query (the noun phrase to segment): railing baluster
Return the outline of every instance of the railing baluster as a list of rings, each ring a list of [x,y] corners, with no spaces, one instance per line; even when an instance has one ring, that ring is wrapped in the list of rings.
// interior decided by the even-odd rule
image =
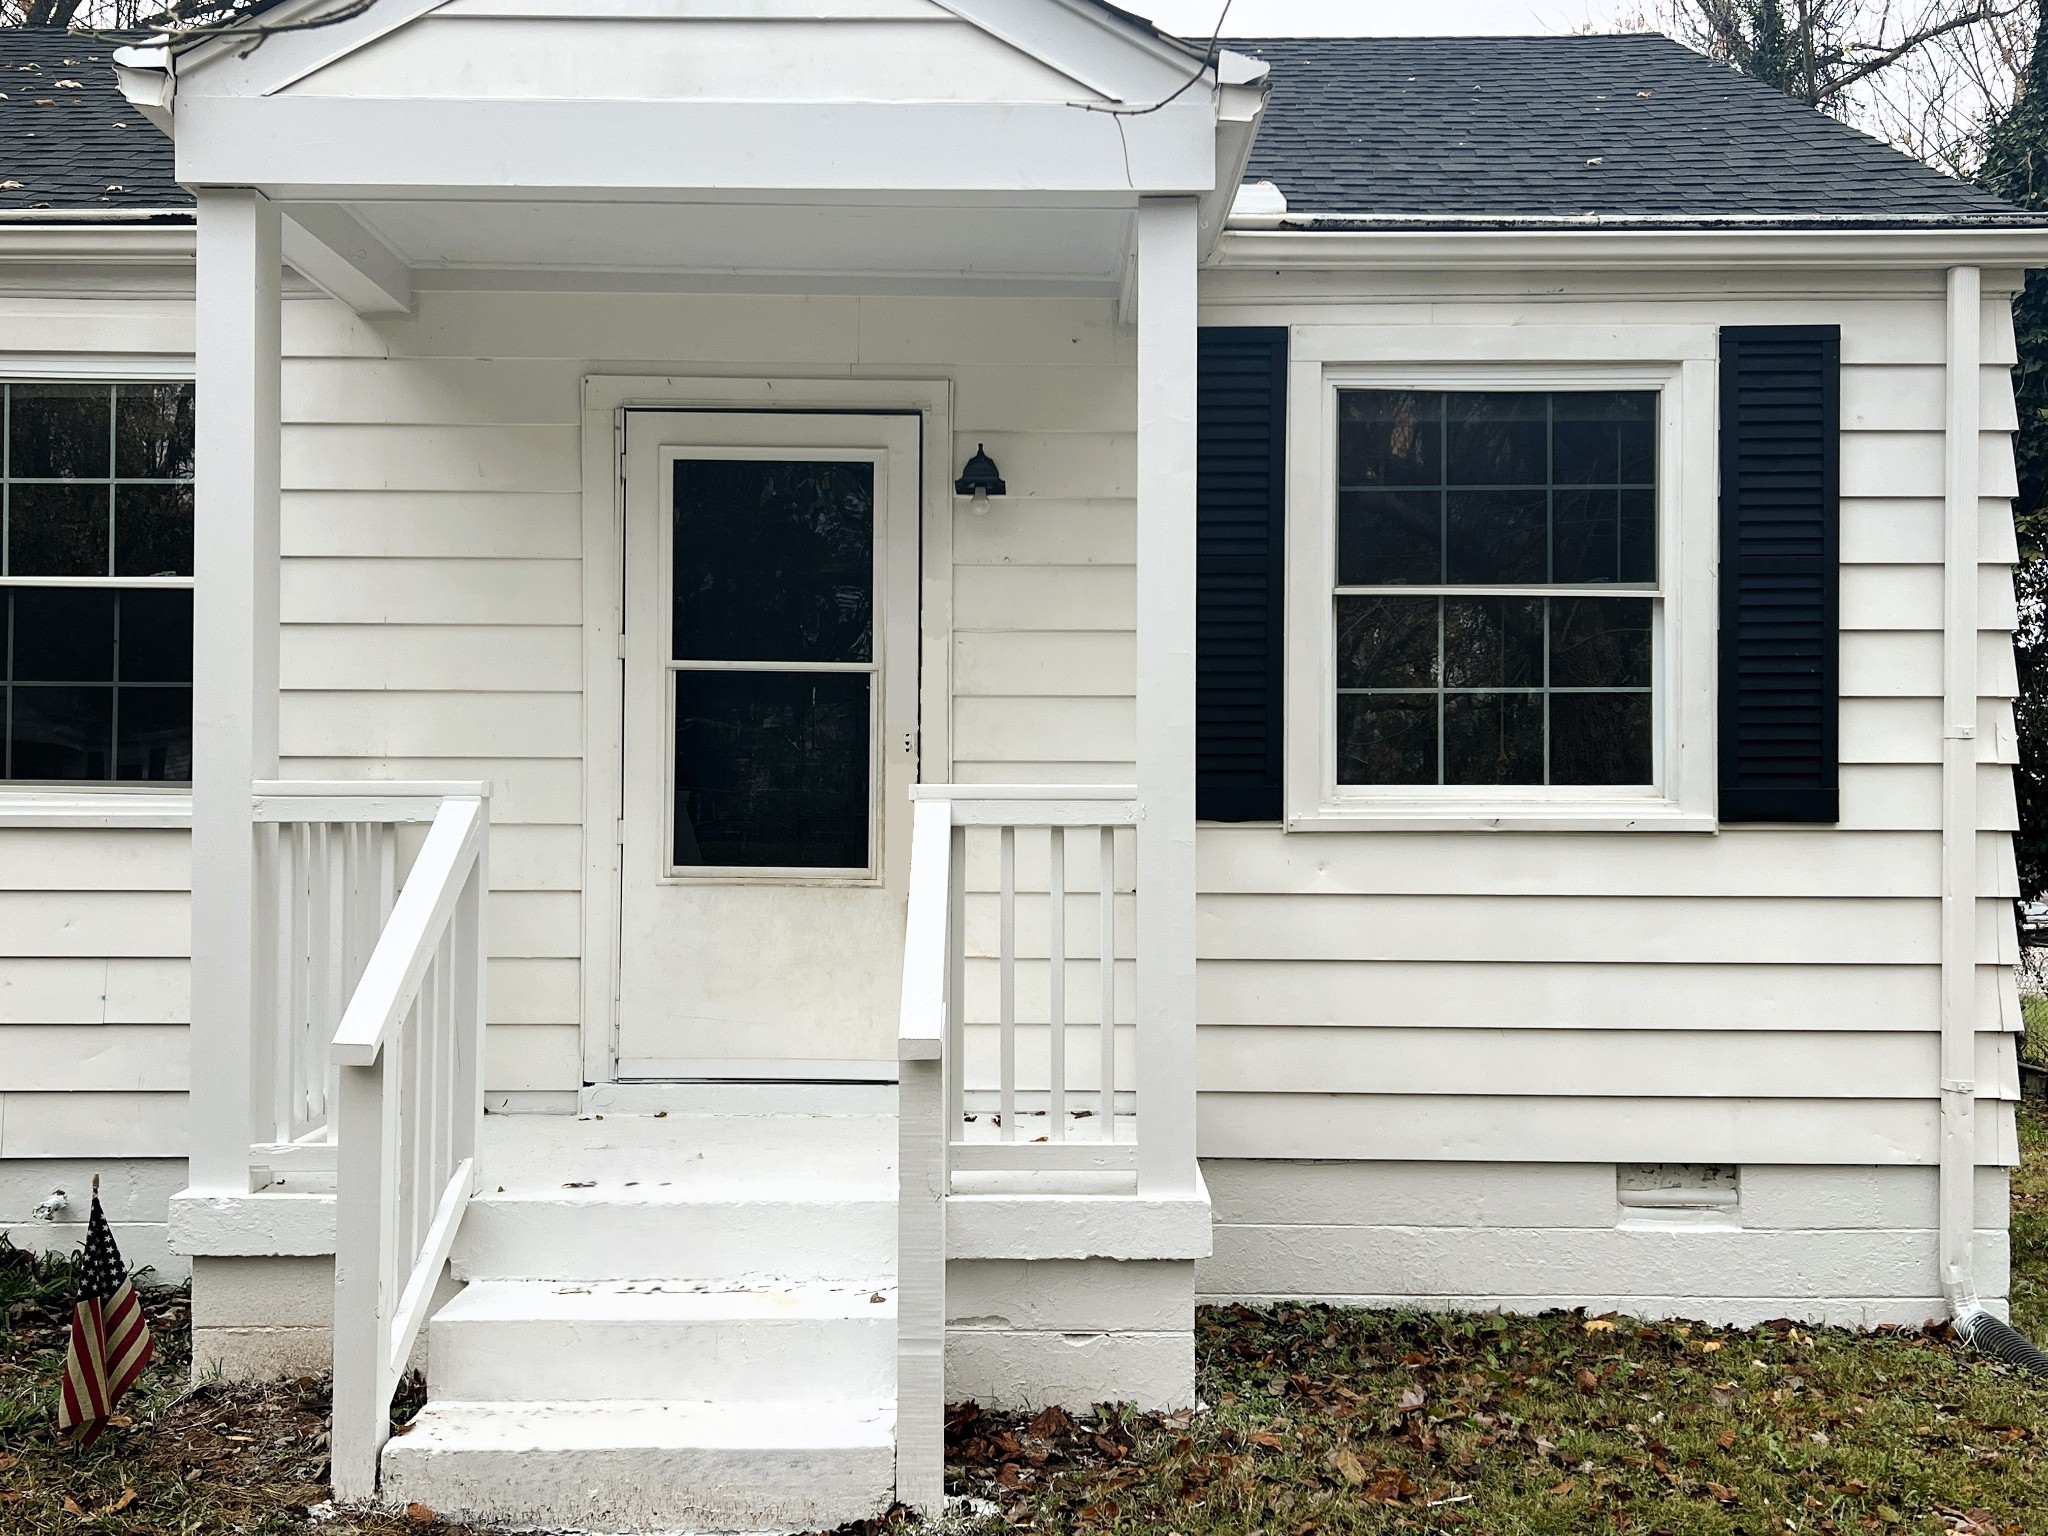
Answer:
[[[1065,980],[1066,964],[1065,927],[1065,829],[1059,826],[1049,827],[1048,932],[1048,1133],[1053,1143],[1066,1140],[1065,1083]]]
[[[260,919],[254,947],[258,969],[252,1053],[252,1082],[258,1092],[267,1092],[267,1101],[259,1105],[252,1122],[265,1142],[289,1141],[284,1087],[290,1071],[290,1040],[288,1029],[290,983],[285,961],[289,920],[288,893],[289,843],[283,827],[259,826],[255,828],[260,862],[258,896]]]
[[[339,1015],[335,981],[336,961],[332,913],[333,891],[332,824],[321,822],[311,828],[309,868],[310,892],[308,931],[309,1000],[307,1031],[301,1058],[302,1123],[309,1125],[320,1119],[321,1089],[326,1065],[318,1044],[330,1036]]]
[[[1115,1141],[1116,1019],[1116,995],[1115,832],[1112,826],[1100,827],[1099,876],[1099,980],[1100,1006],[1098,1114],[1100,1118],[1099,1139],[1106,1142]]]
[[[964,1130],[966,1021],[966,953],[965,922],[968,828],[954,824],[950,830],[950,846],[946,948],[947,975],[944,1032],[944,1059],[949,1065],[943,1075],[944,1110],[947,1128],[945,1140],[948,1144]]]
[[[453,1082],[453,1041],[461,1016],[459,979],[460,961],[459,943],[463,935],[465,907],[460,905],[443,941],[441,970],[444,986],[442,1021],[431,1042],[431,1063],[428,1099],[434,1118],[430,1157],[436,1173],[431,1188],[443,1184],[454,1165],[453,1130],[455,1107],[447,1097]]]
[[[287,1140],[296,1139],[306,1124],[302,1088],[306,1073],[305,1061],[313,1031],[313,1004],[311,958],[313,947],[313,909],[312,892],[313,828],[305,823],[290,826],[293,850],[290,893],[289,975],[290,1001],[285,1067],[290,1106]]]
[[[1007,825],[1000,829],[999,922],[998,951],[999,975],[999,1041],[1000,1123],[1003,1141],[1016,1141],[1016,1101],[1017,1079],[1015,971],[1016,951],[1015,828]]]

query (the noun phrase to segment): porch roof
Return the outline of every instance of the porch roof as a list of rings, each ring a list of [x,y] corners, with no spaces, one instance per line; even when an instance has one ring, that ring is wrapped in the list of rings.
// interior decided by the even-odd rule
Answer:
[[[1287,199],[1290,226],[1327,231],[1389,225],[1408,228],[1644,221],[1671,224],[1764,220],[1891,227],[1932,224],[1978,227],[2042,221],[1659,36],[1500,38],[1281,38],[1231,41],[1230,48],[1271,65],[1274,90],[1252,153],[1249,178],[1275,183]],[[117,91],[108,45],[48,29],[0,28],[0,141],[9,145],[0,183],[0,218],[183,221],[193,198],[174,178],[172,146]],[[1157,30],[1105,0],[1089,2],[1151,32]]]

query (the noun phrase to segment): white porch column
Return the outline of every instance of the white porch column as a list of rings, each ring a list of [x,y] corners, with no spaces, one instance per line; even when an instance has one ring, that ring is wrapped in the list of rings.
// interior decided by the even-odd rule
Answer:
[[[278,764],[280,395],[280,222],[277,208],[253,189],[225,189],[198,193],[195,373],[196,488],[194,620],[190,1187],[198,1194],[248,1194],[248,1155],[257,1090],[251,1071],[252,950],[257,875],[251,813],[251,781],[276,777]]]
[[[1196,608],[1197,204],[1190,198],[1141,199],[1138,220],[1138,403],[1136,777],[1144,817],[1136,830],[1139,1190],[1146,1195],[1189,1194],[1195,1190],[1195,972]]]

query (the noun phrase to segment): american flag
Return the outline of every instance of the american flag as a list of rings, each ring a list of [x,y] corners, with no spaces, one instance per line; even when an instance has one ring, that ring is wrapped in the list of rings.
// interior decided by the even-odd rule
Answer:
[[[95,1186],[86,1241],[77,1270],[78,1293],[73,1315],[58,1418],[60,1432],[79,1431],[79,1446],[91,1446],[106,1425],[116,1403],[129,1390],[153,1356],[153,1344],[142,1309],[109,1228]]]

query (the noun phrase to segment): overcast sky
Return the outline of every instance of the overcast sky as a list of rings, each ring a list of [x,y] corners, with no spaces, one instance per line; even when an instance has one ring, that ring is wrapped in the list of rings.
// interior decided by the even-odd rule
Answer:
[[[1237,36],[1332,35],[1503,35],[1564,32],[1586,24],[1610,27],[1620,15],[1641,10],[1638,0],[1234,0],[1224,31]],[[1224,0],[1118,0],[1125,8],[1146,16],[1179,36],[1205,38],[1213,34]]]

